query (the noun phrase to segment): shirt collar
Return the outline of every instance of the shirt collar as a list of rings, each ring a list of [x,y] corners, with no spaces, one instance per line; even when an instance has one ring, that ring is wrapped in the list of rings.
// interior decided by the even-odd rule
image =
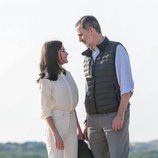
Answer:
[[[97,49],[98,48],[101,53],[103,49],[108,45],[109,41],[109,40],[106,36],[101,43],[97,45]],[[82,51],[82,55],[85,55],[89,57],[91,56],[92,50],[89,48],[83,52]]]

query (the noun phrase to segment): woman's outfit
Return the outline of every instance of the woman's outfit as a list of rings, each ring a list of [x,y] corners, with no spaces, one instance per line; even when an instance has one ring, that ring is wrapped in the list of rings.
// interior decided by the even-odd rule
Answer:
[[[46,124],[45,140],[48,153],[48,158],[77,158],[77,150],[78,146],[77,141],[77,125],[76,118],[74,110],[77,105],[78,101],[78,90],[74,80],[70,73],[71,72],[66,71],[66,75],[65,75],[61,73],[58,77],[57,81],[51,81],[45,78],[40,80],[41,98],[41,117],[42,119],[46,119],[47,117],[52,116],[56,127],[64,143],[64,150],[60,150],[55,147],[54,141],[54,137],[52,132],[48,125]]]

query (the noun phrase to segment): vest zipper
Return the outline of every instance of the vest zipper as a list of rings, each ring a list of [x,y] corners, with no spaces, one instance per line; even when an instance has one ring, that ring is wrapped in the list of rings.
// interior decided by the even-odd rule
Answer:
[[[98,55],[95,60],[95,62],[92,57],[91,55],[91,57],[93,65],[92,68],[92,75],[94,79],[93,78],[94,82],[94,89],[93,90],[94,102],[96,113],[98,113],[96,102],[95,88],[96,84],[95,75],[95,67],[97,59],[99,55]]]

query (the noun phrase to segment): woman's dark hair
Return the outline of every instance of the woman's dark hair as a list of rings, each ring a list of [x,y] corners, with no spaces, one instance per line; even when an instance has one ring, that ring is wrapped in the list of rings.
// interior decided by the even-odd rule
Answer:
[[[87,30],[87,28],[88,30],[90,26],[91,27],[95,29],[97,33],[100,33],[101,35],[101,30],[100,25],[98,21],[95,17],[90,15],[85,15],[87,16],[83,16],[75,25],[75,27],[79,26],[80,24],[82,27],[82,28]]]
[[[39,73],[40,78],[36,81],[39,82],[39,80],[45,77],[46,73],[48,73],[48,79],[51,80],[56,81],[58,79],[58,75],[62,72],[62,73],[66,74],[66,73],[65,69],[61,67],[58,63],[58,52],[61,48],[62,47],[62,43],[61,41],[53,40],[55,41],[50,41],[45,43],[42,48],[41,54],[40,67],[40,75]]]

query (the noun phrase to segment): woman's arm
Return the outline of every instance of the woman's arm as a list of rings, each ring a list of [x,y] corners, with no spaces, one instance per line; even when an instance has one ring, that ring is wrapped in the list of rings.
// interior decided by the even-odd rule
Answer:
[[[60,149],[61,150],[65,149],[64,148],[64,144],[62,139],[54,123],[53,118],[54,117],[50,116],[46,118],[46,121],[51,130],[53,135],[54,135],[54,141],[56,148]]]
[[[75,109],[75,114],[77,122],[77,127],[78,135],[78,139],[79,139],[83,140],[84,138],[80,125],[78,119],[77,114]]]

